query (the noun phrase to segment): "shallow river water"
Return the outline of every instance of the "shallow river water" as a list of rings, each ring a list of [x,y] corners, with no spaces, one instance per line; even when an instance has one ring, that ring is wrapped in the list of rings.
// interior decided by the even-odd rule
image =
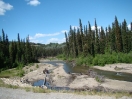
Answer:
[[[132,74],[124,73],[116,72],[106,71],[95,69],[91,69],[94,71],[98,74],[101,75],[105,76],[105,78],[107,78],[117,80],[127,81],[132,82]],[[63,65],[64,70],[68,73],[70,72],[71,73],[81,73],[79,72],[83,73],[87,73],[88,71],[88,67],[82,67],[78,66],[72,67],[71,64],[63,61],[46,61],[48,62],[44,62],[42,63],[47,63],[51,64],[55,66],[58,66],[57,63],[61,63],[65,65]],[[44,80],[40,80],[35,82],[34,81],[33,86],[39,86],[43,84]],[[59,87],[54,88],[57,90],[62,89]],[[63,89],[68,89],[66,90],[70,89],[66,87]],[[46,84],[48,85],[47,82]]]

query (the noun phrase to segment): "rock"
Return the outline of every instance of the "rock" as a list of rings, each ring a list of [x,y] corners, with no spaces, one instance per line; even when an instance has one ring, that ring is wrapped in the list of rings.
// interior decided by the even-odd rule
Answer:
[[[42,84],[41,88],[46,89],[47,89],[47,86],[43,85]]]

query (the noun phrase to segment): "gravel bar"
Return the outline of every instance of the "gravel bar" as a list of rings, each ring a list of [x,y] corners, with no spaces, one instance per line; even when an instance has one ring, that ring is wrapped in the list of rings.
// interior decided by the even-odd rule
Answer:
[[[115,97],[105,96],[89,95],[79,95],[68,93],[40,93],[26,92],[25,90],[19,89],[13,89],[0,87],[0,99],[116,99]],[[119,99],[132,99],[132,98],[130,98],[125,96],[121,98]]]

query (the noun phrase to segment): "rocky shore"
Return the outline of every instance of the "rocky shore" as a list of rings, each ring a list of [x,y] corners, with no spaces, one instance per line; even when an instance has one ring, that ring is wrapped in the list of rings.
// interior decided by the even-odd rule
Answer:
[[[108,91],[108,90],[113,91],[119,91],[132,92],[132,82],[122,81],[116,80],[106,79],[102,82],[97,81],[96,77],[93,77],[87,74],[87,75],[82,74],[76,75],[78,74],[67,74],[63,68],[63,64],[59,63],[57,65],[59,66],[54,66],[50,64],[46,63],[37,63],[31,66],[27,66],[22,69],[26,72],[26,73],[24,77],[16,79],[6,78],[1,78],[6,84],[17,85],[15,86],[26,87],[32,87],[32,82],[42,79],[44,79],[45,75],[43,72],[43,71],[45,68],[49,70],[50,73],[47,75],[50,75],[46,78],[48,82],[50,79],[50,83],[52,84],[52,86],[64,87],[68,87],[72,89],[77,89],[92,90],[92,89]],[[102,67],[96,67],[98,66],[94,67],[99,69],[102,68],[104,69],[102,70],[106,70],[106,67],[108,71],[110,67],[112,71],[114,66],[115,67],[123,68],[124,72],[130,72],[132,69],[131,65],[124,66],[121,64],[115,64],[115,65]],[[130,70],[127,69],[129,68]]]

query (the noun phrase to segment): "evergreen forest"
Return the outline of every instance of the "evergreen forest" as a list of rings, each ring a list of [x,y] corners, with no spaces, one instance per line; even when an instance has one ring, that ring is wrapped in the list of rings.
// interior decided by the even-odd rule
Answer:
[[[9,41],[7,33],[6,35],[3,29],[2,30],[2,35],[0,37],[0,70],[6,69],[15,68],[19,66],[23,67],[24,66],[30,64],[28,63],[33,63],[38,62],[38,59],[41,58],[45,58],[51,56],[57,56],[57,55],[62,53],[62,48],[65,44],[64,43],[62,44],[53,43],[47,44],[48,45],[38,43],[36,44],[29,41],[29,37],[28,35],[26,39],[21,39],[19,35],[19,32],[17,36],[17,41]]]
[[[79,28],[75,28],[73,29],[70,25],[70,29],[68,33],[65,33],[66,43],[64,54],[59,56],[60,57],[67,58],[71,61],[76,60],[77,65],[88,65],[86,66],[93,65],[102,65],[116,63],[131,63],[132,61],[132,23],[132,21],[130,25],[131,27],[129,28],[128,29],[128,25],[125,19],[124,20],[122,23],[119,23],[117,18],[115,15],[115,20],[113,21],[111,25],[110,25],[104,29],[103,27],[99,28],[98,29],[97,23],[95,18],[95,25],[94,23],[95,29],[93,30],[91,29],[91,25],[89,21],[88,24],[89,25],[82,25],[81,19],[79,19]]]
[[[103,27],[99,28],[98,29],[97,23],[95,18],[95,29],[93,30],[91,29],[91,25],[89,21],[88,20],[88,25],[82,25],[81,19],[79,19],[79,28],[75,28],[73,29],[71,25],[68,33],[65,33],[66,42],[61,44],[56,43],[52,43],[48,44],[47,45],[38,43],[36,44],[29,41],[29,36],[26,37],[26,39],[21,39],[19,34],[19,32],[17,36],[17,41],[14,40],[10,41],[7,34],[6,35],[4,31],[2,28],[2,33],[0,36],[0,68],[1,70],[5,69],[14,68],[20,65],[22,66],[26,65],[30,63],[38,62],[39,57],[40,58],[44,58],[52,56],[53,57],[57,56],[57,58],[59,58],[70,61],[75,61],[77,65],[84,65],[88,66],[95,65],[102,65],[116,63],[132,63],[132,21],[130,24],[131,27],[129,29],[127,23],[125,19],[122,23],[119,23],[117,18],[115,15],[115,19],[113,23],[104,29]]]

